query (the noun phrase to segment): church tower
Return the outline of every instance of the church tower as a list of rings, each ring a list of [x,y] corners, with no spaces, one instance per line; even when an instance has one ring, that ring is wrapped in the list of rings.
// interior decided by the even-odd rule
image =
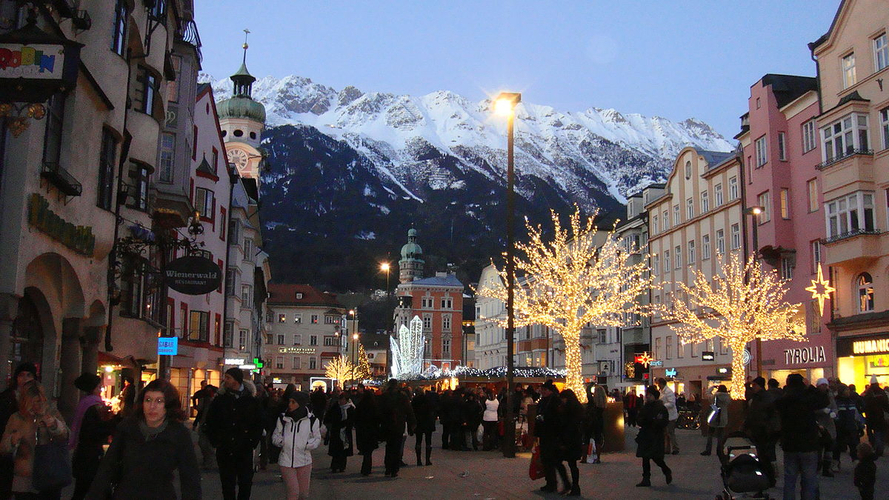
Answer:
[[[403,246],[401,250],[401,260],[399,260],[399,279],[400,283],[408,283],[423,278],[424,266],[424,261],[422,257],[423,252],[421,247],[416,243],[417,237],[417,230],[412,228],[408,232],[408,243]]]
[[[264,106],[252,98],[252,86],[256,79],[246,68],[246,55],[248,47],[246,36],[250,30],[245,30],[242,64],[236,73],[230,76],[233,83],[233,93],[231,97],[218,103],[217,108],[222,136],[226,144],[226,151],[229,163],[234,164],[241,177],[260,180],[260,168],[264,155],[259,148],[262,132],[265,126],[266,114]]]

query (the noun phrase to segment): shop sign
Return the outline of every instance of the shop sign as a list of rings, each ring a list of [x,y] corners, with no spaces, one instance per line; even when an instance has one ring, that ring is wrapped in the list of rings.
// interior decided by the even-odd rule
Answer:
[[[231,358],[225,358],[224,361],[224,365],[230,365],[237,366],[245,364],[246,360],[245,359]]]
[[[186,295],[203,295],[218,289],[222,281],[222,271],[216,263],[206,257],[196,256],[186,256],[174,260],[166,265],[164,272],[166,283],[170,288]]]
[[[254,370],[256,369],[256,365],[252,364],[243,364],[238,367],[238,368],[242,370]]]
[[[29,200],[28,217],[29,224],[48,236],[77,253],[92,258],[94,251],[96,238],[90,226],[77,226],[64,220],[49,208],[49,202],[40,194],[32,193]]]
[[[715,359],[715,352],[713,351],[702,351],[701,354],[702,361],[714,361]]]
[[[889,336],[876,337],[873,336],[869,337],[837,338],[837,356],[840,357],[860,355],[889,354]]]
[[[63,36],[47,33],[30,21],[28,24],[17,30],[0,35],[0,93],[6,100],[39,103],[46,101],[53,94],[73,89],[76,85],[79,70],[80,52],[83,44],[68,39]]]
[[[38,44],[30,45],[2,43],[0,47],[0,78],[56,79],[61,79],[65,57],[64,46],[60,44]]]
[[[731,368],[727,367],[721,367],[717,369],[717,373],[722,375],[731,373]]]
[[[165,355],[174,356],[178,354],[178,337],[158,337],[158,355]]]
[[[798,348],[784,349],[785,364],[789,365],[794,364],[819,363],[826,362],[826,356],[824,346],[809,346],[811,347]]]
[[[659,360],[654,360],[650,362],[650,366],[653,367],[659,367],[663,366],[663,361]]]
[[[665,371],[665,376],[667,377],[671,377],[675,378],[676,377],[678,373],[677,369],[673,368],[667,368]]]
[[[279,347],[279,353],[284,354],[315,354],[318,349],[312,348],[290,347]]]

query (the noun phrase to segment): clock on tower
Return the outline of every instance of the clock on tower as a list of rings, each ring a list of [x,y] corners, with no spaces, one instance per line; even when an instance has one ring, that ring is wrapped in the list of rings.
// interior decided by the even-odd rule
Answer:
[[[227,153],[229,162],[235,165],[235,166],[242,175],[248,173],[247,170],[249,157],[247,152],[242,149],[238,148],[230,148]]]

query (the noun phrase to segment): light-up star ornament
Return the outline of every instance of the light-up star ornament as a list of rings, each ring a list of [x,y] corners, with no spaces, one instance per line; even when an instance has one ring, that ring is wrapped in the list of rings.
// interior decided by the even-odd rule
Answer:
[[[649,368],[651,363],[654,359],[648,352],[644,352],[640,355],[635,355],[635,362],[642,364],[644,367]]]
[[[828,281],[824,279],[821,263],[819,263],[817,270],[817,278],[811,281],[812,285],[804,290],[812,292],[812,298],[818,300],[819,310],[819,314],[823,316],[824,301],[830,297],[830,293],[834,292],[835,288],[831,287]]]

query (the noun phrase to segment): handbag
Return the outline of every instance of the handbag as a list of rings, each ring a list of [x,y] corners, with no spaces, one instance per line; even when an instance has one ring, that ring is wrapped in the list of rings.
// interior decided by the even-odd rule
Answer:
[[[715,404],[711,404],[711,411],[707,419],[708,425],[714,425],[714,422],[718,423],[720,418],[722,409]]]
[[[544,471],[541,459],[540,454],[539,446],[535,445],[533,449],[532,455],[529,467],[529,476],[531,480],[536,480],[544,477]]]
[[[39,492],[59,490],[71,484],[73,480],[70,454],[66,441],[51,441],[45,444],[35,444],[32,478],[32,486]],[[35,431],[35,443],[39,443],[37,433]]]

